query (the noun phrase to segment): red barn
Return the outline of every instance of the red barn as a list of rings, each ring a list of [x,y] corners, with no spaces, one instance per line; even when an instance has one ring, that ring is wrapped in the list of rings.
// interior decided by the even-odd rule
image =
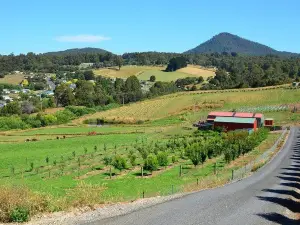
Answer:
[[[264,118],[263,114],[259,113],[240,112],[211,112],[208,114],[207,121],[209,123],[213,123],[216,117],[229,117],[246,118],[255,118],[257,121],[257,125],[258,127],[262,127],[264,124]]]
[[[208,122],[212,122],[214,121],[216,117],[232,117],[234,116],[234,112],[211,112],[208,114],[207,121]]]
[[[240,129],[252,129],[255,131],[257,128],[257,122],[256,118],[248,118],[230,117],[216,117],[214,120],[214,127],[224,127],[226,131],[228,131]]]

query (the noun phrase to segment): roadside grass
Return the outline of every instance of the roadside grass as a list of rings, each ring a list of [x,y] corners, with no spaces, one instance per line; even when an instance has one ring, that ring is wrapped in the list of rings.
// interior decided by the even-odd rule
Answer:
[[[23,79],[24,79],[24,75],[22,74],[14,74],[10,75],[6,75],[4,78],[0,78],[0,83],[3,83],[16,85],[20,84]]]

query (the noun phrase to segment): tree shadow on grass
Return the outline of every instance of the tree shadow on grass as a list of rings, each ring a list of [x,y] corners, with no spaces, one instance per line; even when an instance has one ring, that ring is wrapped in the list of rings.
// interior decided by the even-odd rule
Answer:
[[[266,214],[256,214],[261,217],[262,217],[267,220],[278,224],[285,225],[294,225],[299,224],[299,222],[298,220],[294,220],[282,215],[278,213],[270,213]]]

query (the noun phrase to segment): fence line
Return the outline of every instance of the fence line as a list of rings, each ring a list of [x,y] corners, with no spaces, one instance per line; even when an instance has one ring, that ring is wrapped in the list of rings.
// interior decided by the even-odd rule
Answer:
[[[257,167],[261,166],[269,159],[271,154],[275,151],[285,136],[288,131],[287,127],[282,133],[281,136],[280,136],[272,147],[266,151],[261,155],[254,160],[249,163],[243,167],[239,169],[233,171],[232,174],[231,180],[234,181],[240,180],[241,179],[247,175],[249,173],[258,168],[254,168]]]

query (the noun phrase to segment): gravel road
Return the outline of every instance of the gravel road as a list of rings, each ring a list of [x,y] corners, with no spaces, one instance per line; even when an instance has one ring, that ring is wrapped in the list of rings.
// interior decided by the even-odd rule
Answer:
[[[79,222],[76,224],[95,225],[176,225],[198,225],[202,224],[209,225],[231,225],[236,224],[251,225],[280,224],[300,224],[300,223],[290,218],[287,214],[296,213],[300,213],[300,205],[298,201],[300,193],[295,190],[300,188],[300,128],[292,128],[288,139],[284,147],[272,161],[250,177],[235,183],[230,184],[223,187],[199,192],[153,206],[141,209],[125,215],[105,219],[101,219],[101,215],[94,215],[86,221],[91,222]]]

